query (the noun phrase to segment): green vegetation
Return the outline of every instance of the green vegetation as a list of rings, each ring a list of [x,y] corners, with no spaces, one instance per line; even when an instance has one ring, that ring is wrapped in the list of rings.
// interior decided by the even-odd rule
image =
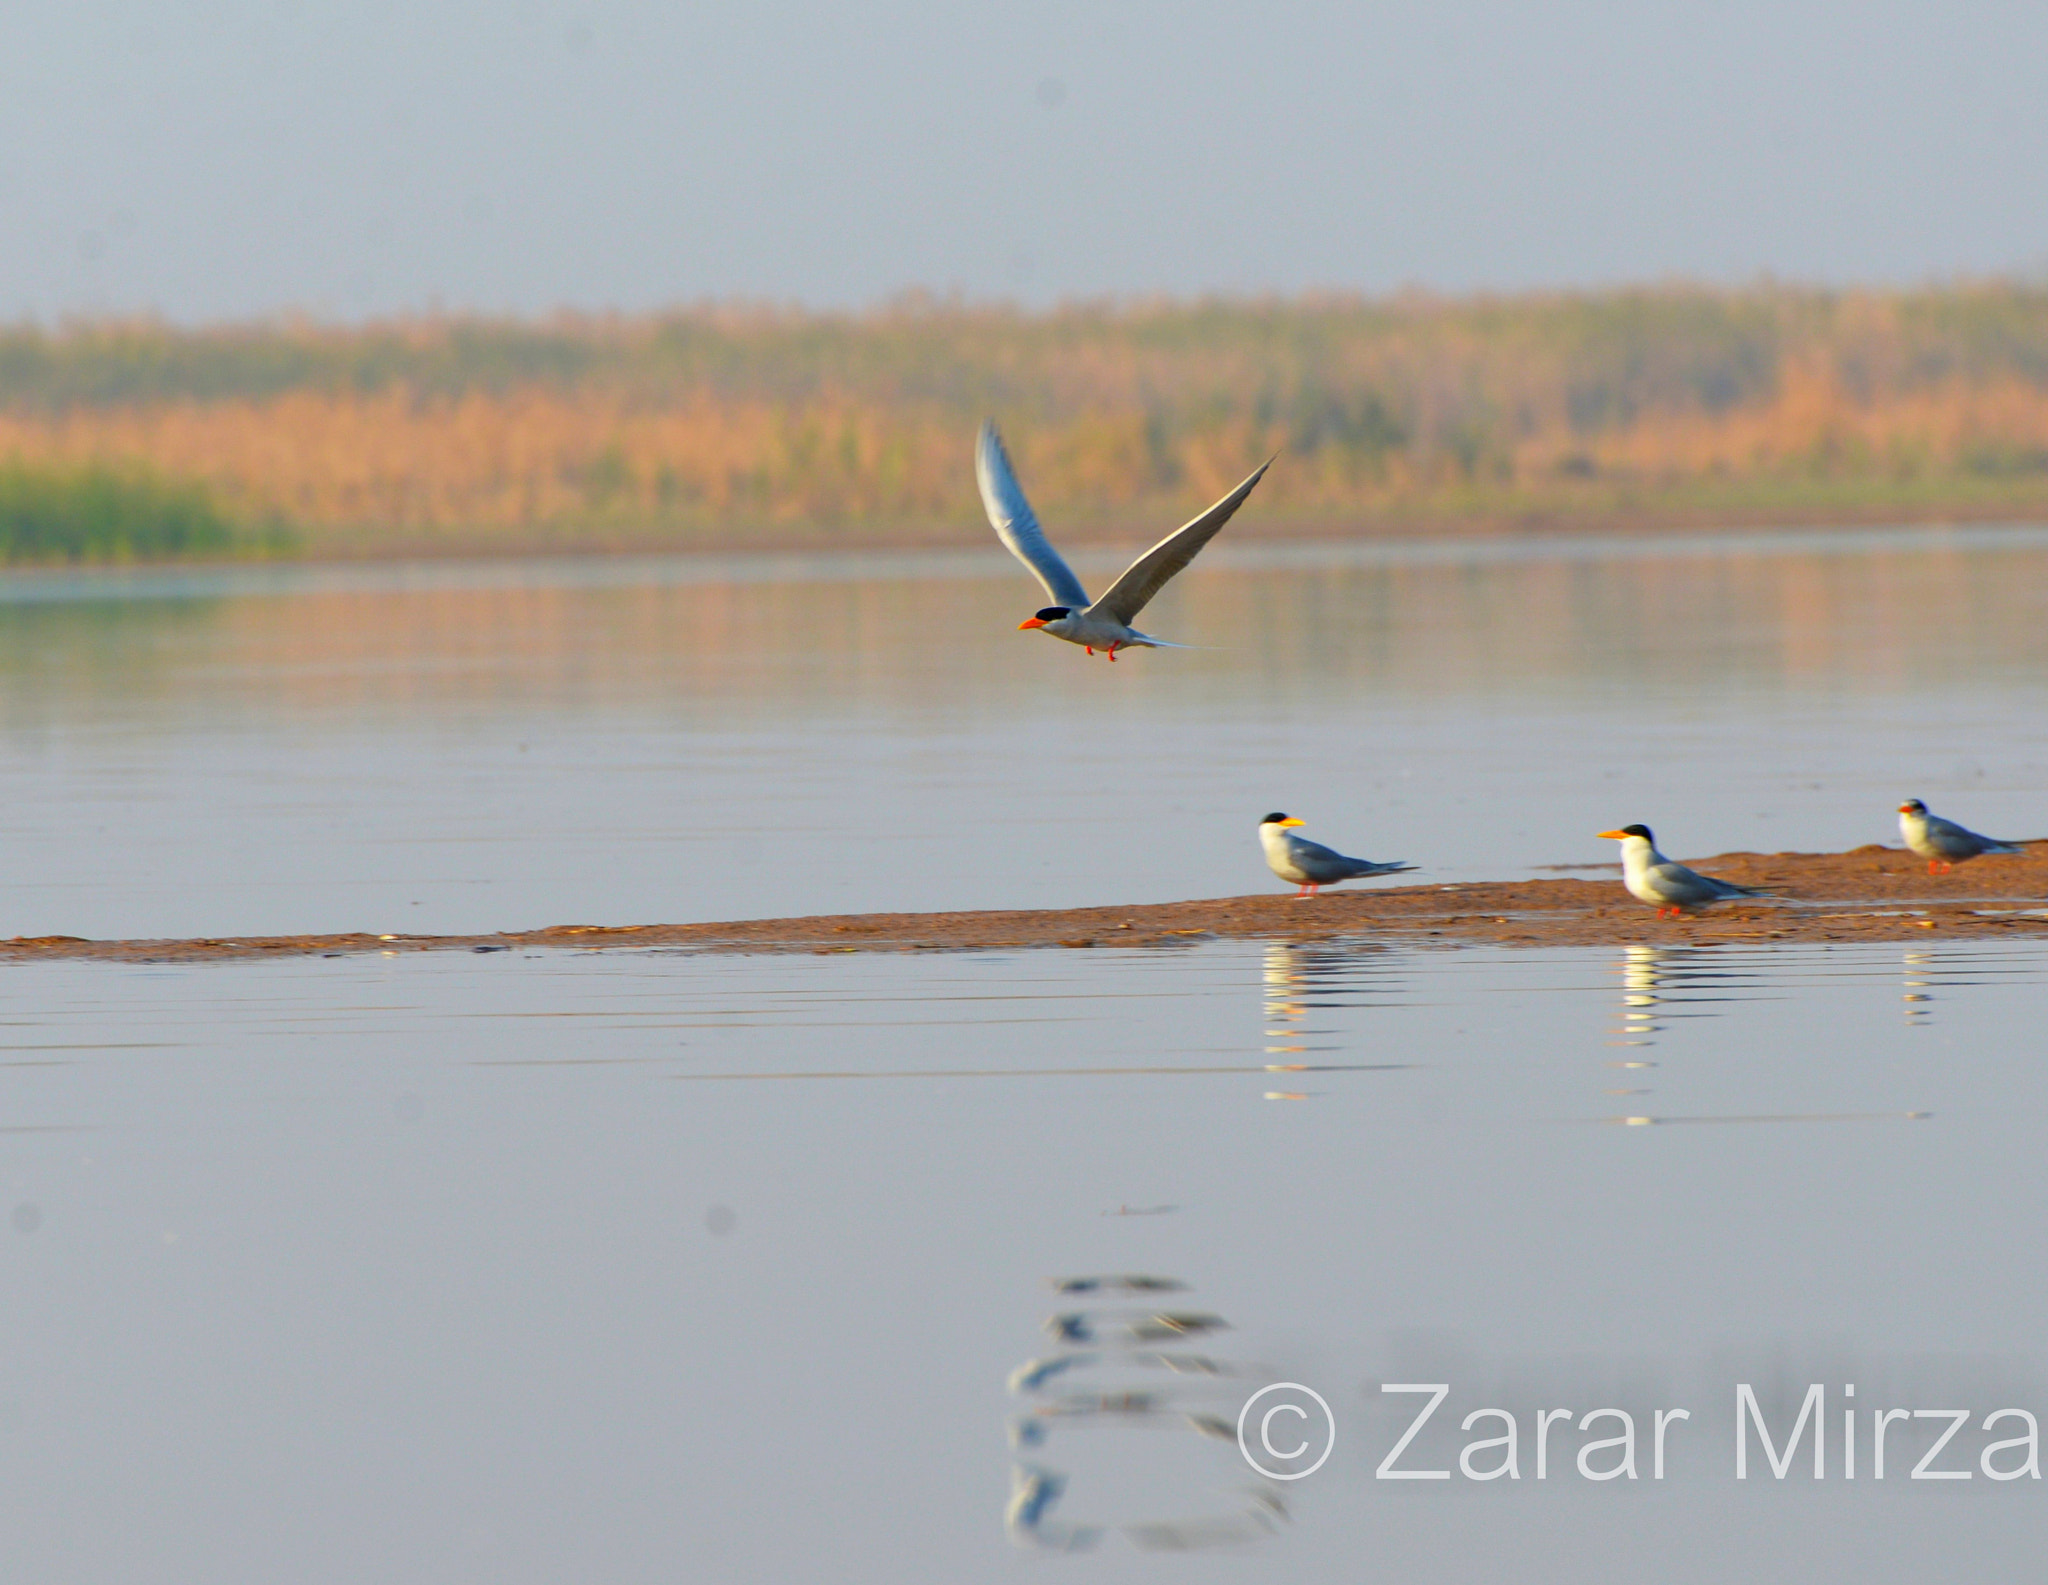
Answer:
[[[10,563],[123,561],[226,554],[284,548],[285,537],[275,524],[255,534],[244,533],[216,504],[210,491],[196,483],[162,479],[142,470],[89,465],[82,467],[38,467],[15,462],[0,466],[0,559]]]

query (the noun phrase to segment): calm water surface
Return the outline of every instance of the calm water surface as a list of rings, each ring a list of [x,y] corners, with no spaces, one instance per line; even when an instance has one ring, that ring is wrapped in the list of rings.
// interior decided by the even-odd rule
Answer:
[[[344,930],[436,931],[872,910],[1113,903],[1238,893],[1270,886],[1252,831],[1262,813],[1283,807],[1344,848],[1461,879],[1613,857],[1591,833],[1643,819],[1679,854],[1896,841],[1894,807],[1911,794],[1997,835],[2048,835],[2048,530],[2002,529],[1687,542],[1436,548],[1250,547],[1206,557],[1147,614],[1161,634],[1214,648],[1103,660],[1014,628],[1039,595],[1006,555],[773,562],[643,561],[12,578],[0,605],[0,807],[9,858],[7,933],[137,936]]]
[[[2024,1578],[2040,1556],[2042,1483],[1902,1481],[1936,1434],[1925,1419],[1892,1428],[1892,1478],[1841,1480],[1840,1408],[1972,1408],[1946,1468],[1974,1468],[1993,1409],[2048,1410],[2043,950],[1996,946],[1392,951],[1364,941],[1127,952],[702,958],[660,953],[451,954],[202,966],[13,965],[0,1011],[0,1505],[11,1578],[114,1583],[981,1579],[1667,1580]],[[441,929],[1204,896],[1269,886],[1250,828],[1279,806],[1346,846],[1457,879],[1610,858],[1591,832],[1643,818],[1679,852],[1880,842],[1906,793],[2006,836],[2048,831],[2048,533],[2028,529],[1610,546],[1259,550],[1209,558],[1155,612],[1158,632],[1215,648],[1104,661],[1011,630],[1037,596],[1001,556],[782,562],[622,562],[13,578],[0,602],[7,931],[112,936]],[[1373,1478],[1404,1419],[1377,1384],[1436,1381],[1455,1390],[1408,1462],[1454,1468],[1471,1410],[1624,1407],[1641,1423],[1640,1480],[1580,1479],[1578,1428],[1557,1430],[1550,1478],[1436,1483]],[[1300,1483],[1261,1482],[1215,1430],[1273,1378],[1322,1391],[1341,1429],[1327,1466]],[[1781,1438],[1808,1382],[1828,1384],[1830,1478],[1731,1479],[1735,1382],[1755,1382]],[[1666,1480],[1651,1478],[1650,1412],[1684,1405]],[[1161,1292],[1047,1285],[1121,1274],[1184,1284]]]
[[[49,965],[11,969],[4,1055],[7,1351],[0,1359],[0,1499],[14,1578],[114,1581],[973,1579],[1051,1568],[1070,1578],[1950,1579],[1958,1556],[1989,1577],[2024,1578],[2043,1533],[2038,1483],[1901,1484],[1929,1432],[1893,1432],[1893,1478],[1731,1480],[1731,1385],[1858,1381],[1874,1406],[2048,1409],[2041,1021],[2048,953],[1995,947],[1436,952],[1279,943],[1137,953],[715,959],[639,954],[376,957],[192,969]],[[1402,1487],[1371,1475],[1399,1428],[1374,1390],[1381,1381],[1453,1383],[1452,1406],[1691,1408],[1667,1478],[1607,1484],[1550,1478]],[[1265,1540],[1197,1545],[1251,1528],[1260,1486],[1228,1444],[1187,1429],[1182,1413],[1222,1412],[1266,1378],[1315,1385],[1343,1425],[1329,1465],[1288,1490]],[[1126,1364],[1116,1329],[1163,1306],[1230,1325],[1166,1344],[1231,1374],[1184,1378],[1138,1368],[1139,1387],[1178,1394],[1163,1415],[1095,1412]],[[1047,1279],[1129,1272],[1179,1279],[1183,1294],[1058,1296]],[[1068,1482],[1035,1526],[1004,1525],[1016,1470]],[[1005,1390],[1014,1369],[1076,1351],[1096,1358],[1033,1396]],[[1088,1554],[1047,1560],[1067,1525],[1106,1532]],[[1044,1323],[1064,1313],[1105,1343],[1064,1350]],[[1416,1446],[1418,1465],[1454,1462],[1457,1436]]]

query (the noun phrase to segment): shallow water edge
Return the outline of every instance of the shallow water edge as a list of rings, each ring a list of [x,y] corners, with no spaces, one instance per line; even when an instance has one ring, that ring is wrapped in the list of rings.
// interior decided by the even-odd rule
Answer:
[[[1594,946],[1656,941],[1678,944],[2048,938],[2048,842],[2034,842],[2019,856],[1981,863],[1960,874],[1929,877],[1911,854],[1875,846],[1844,854],[1726,854],[1696,862],[1718,875],[1776,893],[1767,900],[1670,920],[1651,916],[1612,882],[1566,879],[1411,886],[1301,898],[1271,895],[1083,908],[834,915],[655,925],[569,925],[487,934],[355,933],[171,940],[90,940],[62,935],[0,941],[0,961],[63,959],[180,962],[382,951],[508,950],[515,947],[653,947],[713,952],[972,951],[1027,948],[1166,947],[1203,940],[1275,938],[1310,941],[1361,935],[1514,946]]]

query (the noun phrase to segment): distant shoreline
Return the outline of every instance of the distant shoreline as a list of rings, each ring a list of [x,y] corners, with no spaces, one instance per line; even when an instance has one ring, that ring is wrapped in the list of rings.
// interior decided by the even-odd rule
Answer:
[[[1617,541],[1798,531],[2048,524],[2048,501],[1962,503],[1936,511],[1832,508],[1801,511],[1762,507],[1739,513],[1681,509],[1576,514],[1560,511],[1461,517],[1397,514],[1359,518],[1282,514],[1245,514],[1216,544],[1422,541],[1455,542],[1611,538]],[[599,535],[489,532],[404,541],[369,540],[354,548],[314,543],[304,555],[282,559],[314,562],[465,559],[485,557],[659,554],[816,554],[997,548],[998,542],[985,522],[860,525],[779,525],[696,532]],[[1143,548],[1179,524],[1173,513],[1135,509],[1110,518],[1061,522],[1058,540],[1069,549]]]
[[[660,949],[695,952],[835,955],[880,952],[1175,947],[1219,939],[1557,947],[1972,940],[2048,941],[2048,840],[2030,842],[2020,856],[1983,859],[1936,878],[1909,852],[1872,846],[1840,854],[1727,854],[1690,863],[1739,883],[1777,888],[1782,895],[1768,903],[1728,905],[1697,916],[1665,921],[1626,895],[1617,881],[1562,879],[1334,891],[1303,901],[1284,893],[1159,904],[1040,910],[871,914],[638,926],[566,926],[482,935],[365,934],[115,941],[57,937],[0,940],[0,961],[84,960],[138,963],[240,961],[293,957],[532,949]]]
[[[615,531],[486,529],[428,534],[322,531],[295,551],[145,558],[18,561],[4,565],[5,573],[22,574],[113,569],[351,565],[665,555],[819,555],[996,549],[1001,546],[985,523],[911,522],[904,523],[735,525],[731,529]],[[1360,519],[1289,513],[1232,525],[1218,545],[1550,542],[1579,538],[1641,543],[1685,537],[1750,536],[1836,530],[1989,527],[2033,528],[2048,525],[2048,502],[1966,502],[1940,511],[1867,509],[1777,510],[1762,507],[1739,513],[1668,509],[1626,513],[1532,513],[1458,517],[1391,514]],[[1061,545],[1076,551],[1141,548],[1176,526],[1169,515],[1135,509],[1107,519],[1060,524]]]
[[[709,305],[666,312],[527,320],[436,313],[349,326],[291,320],[183,329],[139,319],[0,327],[0,460],[19,477],[23,510],[0,516],[0,553],[129,555],[204,546],[150,543],[146,521],[101,510],[109,479],[203,497],[255,555],[291,551],[322,559],[657,550],[844,550],[958,545],[984,534],[970,451],[981,422],[1000,421],[1030,500],[1061,545],[1157,540],[1270,456],[1279,460],[1232,531],[1294,538],[1630,532],[2048,518],[2048,285],[1995,278],[1910,288],[1662,285],[1443,297],[1414,293],[1076,303],[1043,312],[923,300],[852,314]]]

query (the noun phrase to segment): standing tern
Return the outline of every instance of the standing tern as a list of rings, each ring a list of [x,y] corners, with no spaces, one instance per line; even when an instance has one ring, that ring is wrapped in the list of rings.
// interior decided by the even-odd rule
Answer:
[[[1128,625],[1165,584],[1188,564],[1233,515],[1272,463],[1270,458],[1226,496],[1135,560],[1100,599],[1092,602],[1078,578],[1046,538],[1021,487],[992,421],[983,423],[975,452],[977,480],[989,519],[1004,544],[1031,570],[1053,602],[1019,625],[1019,630],[1037,629],[1087,649],[1091,655],[1101,647],[1112,662],[1123,647],[1183,647],[1144,634]]]
[[[1291,828],[1302,826],[1306,822],[1279,811],[1267,815],[1259,826],[1259,835],[1268,865],[1278,878],[1298,886],[1297,899],[1315,896],[1320,887],[1352,879],[1411,871],[1416,867],[1399,861],[1381,863],[1348,857],[1322,845],[1295,835]]]
[[[1768,896],[1767,892],[1706,876],[1665,857],[1656,848],[1651,830],[1642,824],[1634,824],[1597,834],[1602,837],[1621,841],[1623,877],[1627,891],[1641,901],[1658,905],[1658,917],[1676,916],[1691,910],[1729,899]]]
[[[1899,805],[1901,834],[1908,848],[1928,861],[1928,874],[1949,873],[1954,864],[1985,854],[2016,854],[2022,851],[2017,844],[1983,836],[1944,818],[1930,814],[1922,801],[1916,798]]]

